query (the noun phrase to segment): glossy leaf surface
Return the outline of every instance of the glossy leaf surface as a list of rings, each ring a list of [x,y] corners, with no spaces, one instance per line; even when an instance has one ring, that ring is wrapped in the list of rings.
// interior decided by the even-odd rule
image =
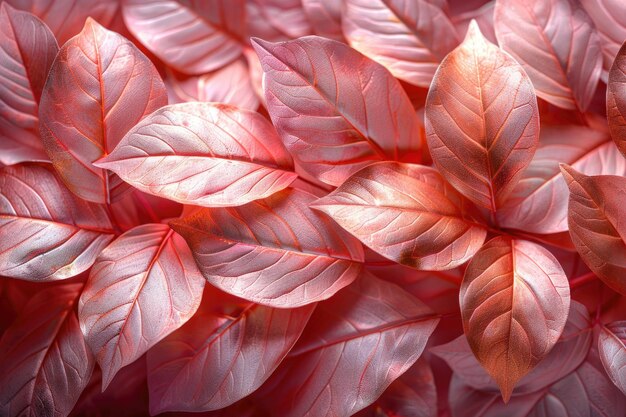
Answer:
[[[191,216],[171,223],[172,228],[184,237],[191,248],[200,270],[210,283],[229,293],[254,302],[276,307],[296,307],[328,298],[353,281],[359,273],[363,259],[362,245],[349,235],[333,227],[331,220],[313,211],[309,207],[316,198],[307,192],[294,189],[287,189],[266,199],[255,201],[239,207],[204,209]]]
[[[81,33],[63,45],[52,67],[42,95],[39,114],[42,139],[55,168],[69,189],[86,200],[101,203],[108,202],[126,188],[119,179],[96,167],[91,163],[112,150],[122,138],[141,118],[167,103],[167,97],[163,83],[154,66],[132,43],[116,33],[107,30],[92,19],[88,19]]]
[[[352,173],[372,162],[389,159],[400,160],[419,150],[418,120],[408,98],[399,83],[380,65],[366,58],[346,45],[338,42],[318,37],[305,37],[293,41],[272,43],[257,39],[252,42],[263,66],[265,95],[269,112],[275,127],[297,162],[310,174],[325,183],[338,186]],[[322,78],[316,74],[326,74]]]
[[[191,318],[199,306],[205,282],[195,265],[190,251],[183,240],[164,224],[145,224],[128,231],[117,239],[102,252],[95,263],[81,297],[78,311],[82,331],[103,372],[103,388],[106,388],[119,369],[135,361],[151,347]]]
[[[464,209],[468,204],[441,176],[435,169],[426,166],[389,162],[379,162],[371,165],[355,173],[335,191],[315,202],[313,207],[324,212],[334,219],[338,224],[373,250],[389,259],[418,269],[431,270],[452,269],[470,259],[480,248],[486,237],[486,230],[470,218]]]
[[[134,126],[109,155],[95,164],[100,167],[113,171],[125,181],[142,191],[186,204],[206,206],[224,206],[241,205],[260,198],[264,198],[287,187],[297,176],[293,171],[293,161],[271,125],[266,119],[256,113],[217,103],[184,103],[163,107],[150,115]]]
[[[606,99],[607,101],[607,115],[609,124],[609,128],[613,139],[623,155],[626,155],[626,42],[619,51],[610,69],[609,74]]]
[[[439,68],[429,91],[425,111],[425,128],[431,155],[435,164],[447,180],[465,196],[480,206],[495,212],[497,207],[501,205],[517,183],[525,167],[530,163],[536,147],[539,133],[539,115],[533,86],[523,69],[507,54],[486,40],[480,32],[476,23],[472,21],[464,42],[446,57]]]
[[[219,409],[230,405],[254,391],[270,376],[296,342],[313,311],[314,305],[293,309],[278,309],[235,300],[226,301],[213,290],[205,299],[203,307],[189,323],[157,345],[148,355],[148,373],[152,414],[166,411],[205,411]],[[227,305],[228,309],[224,311],[219,307]]]
[[[200,74],[216,70],[239,57],[242,51],[242,43],[245,30],[245,24],[241,14],[245,12],[245,0],[122,0],[122,7],[124,20],[129,29],[136,38],[160,59],[176,70],[188,74]]]
[[[602,327],[599,334],[598,345],[598,352],[605,370],[615,385],[626,395],[626,321],[614,322]]]
[[[504,401],[508,401],[515,385],[547,355],[557,342],[564,328],[570,306],[570,293],[567,277],[555,257],[543,247],[531,242],[501,236],[493,239],[484,245],[467,267],[460,290],[460,301],[464,332],[469,344],[477,359],[499,385]]]
[[[275,389],[269,394],[273,401],[273,409],[277,415],[288,417],[308,415],[325,416],[351,415],[375,401],[391,383],[408,369],[420,356],[430,335],[439,321],[432,311],[418,300],[396,286],[367,274],[329,300],[319,304],[301,338],[269,382]]]
[[[108,217],[104,206],[83,201],[68,191],[54,173],[46,167],[34,165],[20,165],[0,169],[0,262],[0,275],[34,281],[45,281],[63,279],[77,275],[91,267],[98,254],[114,238],[114,228]]]
[[[494,19],[496,35],[500,46],[514,57],[524,68],[530,77],[539,97],[561,108],[585,111],[589,105],[598,84],[602,67],[602,54],[600,41],[592,22],[583,9],[571,0],[497,0]]]
[[[570,191],[568,214],[568,221],[570,234],[578,252],[591,270],[609,286],[622,294],[626,294],[626,281],[625,277],[626,263],[626,224],[623,219],[624,196],[626,195],[626,178],[614,176],[602,176],[588,177],[564,165],[562,171]]]
[[[413,84],[424,87],[428,87],[439,64],[446,54],[456,47],[459,41],[455,28],[441,6],[441,2],[430,0],[346,0],[342,20],[344,34],[352,47],[388,68],[394,76]]]
[[[55,416],[64,417],[68,415],[89,381],[94,365],[94,359],[84,341],[74,309],[82,287],[79,283],[52,286],[41,291],[31,298],[20,315],[0,340],[0,413],[4,417],[29,416]]]
[[[0,82],[0,162],[9,165],[25,161],[44,161],[48,159],[39,136],[38,108],[42,90],[49,70],[58,51],[58,46],[53,34],[45,24],[29,13],[16,10],[6,3],[2,3],[0,10]]]

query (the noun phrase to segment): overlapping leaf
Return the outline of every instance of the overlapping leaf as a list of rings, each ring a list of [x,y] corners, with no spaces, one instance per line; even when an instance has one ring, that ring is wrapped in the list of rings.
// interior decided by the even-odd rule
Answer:
[[[218,103],[184,103],[164,107],[151,114],[131,129],[114,150],[95,165],[113,171],[125,181],[142,191],[186,204],[209,206],[224,206],[241,205],[257,199],[264,198],[287,187],[297,176],[293,170],[293,161],[269,122],[259,114]]]
[[[248,0],[246,3],[246,9],[248,24],[248,35],[271,41],[279,41],[293,39],[312,34],[312,28],[303,7],[302,0]]]
[[[161,60],[176,70],[191,75],[200,74],[216,70],[239,57],[242,51],[242,46],[245,30],[245,21],[242,17],[245,12],[245,0],[122,0],[122,9],[125,23],[135,37]]]
[[[54,173],[46,167],[35,165],[19,165],[0,169],[0,262],[0,274],[7,276],[33,281],[57,280],[75,276],[91,267],[98,254],[114,238],[114,229],[104,206],[83,201],[68,191]]]
[[[612,0],[580,0],[581,4],[594,23],[600,39],[600,43],[603,54],[603,67],[606,73],[610,69],[616,56],[626,37],[626,6],[623,2]]]
[[[480,206],[495,212],[497,207],[501,205],[517,183],[525,167],[530,163],[536,147],[539,131],[539,116],[533,86],[522,68],[515,60],[485,39],[478,28],[476,22],[471,22],[464,42],[444,59],[429,90],[425,112],[425,126],[429,147],[433,160],[445,178],[468,198]]]
[[[101,203],[108,202],[126,188],[118,178],[103,170],[95,167],[92,163],[112,150],[122,138],[141,118],[167,103],[165,87],[153,64],[132,43],[121,36],[104,28],[92,19],[88,19],[81,33],[63,45],[52,67],[42,95],[39,114],[42,138],[47,152],[56,169],[69,189],[86,200]]]
[[[626,161],[605,132],[574,125],[565,126],[543,126],[541,130],[540,144],[532,161],[523,174],[520,181],[497,213],[498,224],[502,227],[522,230],[528,232],[546,234],[564,232],[568,230],[567,221],[567,185],[560,173],[559,162],[566,163],[587,175],[626,175]]]
[[[171,223],[172,228],[184,237],[191,248],[200,270],[210,283],[227,292],[248,300],[275,307],[296,307],[328,298],[353,281],[359,273],[363,259],[363,251],[360,243],[346,233],[333,227],[332,221],[308,208],[316,198],[309,193],[295,189],[286,189],[266,199],[255,201],[239,207],[203,209],[189,217]]]
[[[602,327],[599,334],[598,347],[598,352],[604,368],[614,384],[626,395],[626,321],[614,322]]]
[[[344,40],[341,25],[341,18],[342,0],[302,0],[303,7],[311,23],[316,34],[328,38],[340,41]]]
[[[431,270],[452,269],[470,259],[480,248],[486,237],[486,230],[466,213],[467,202],[451,187],[444,180],[434,168],[394,162],[381,162],[370,165],[354,174],[336,190],[316,202],[313,207],[330,215],[338,224],[376,252],[394,261],[420,269]]]
[[[296,161],[310,174],[325,183],[338,186],[351,174],[370,163],[382,160],[410,160],[420,148],[417,118],[409,100],[398,81],[391,76],[387,70],[344,44],[315,36],[310,36],[287,42],[271,43],[257,39],[253,42],[265,74],[264,79],[265,94],[269,113],[276,128]]]
[[[590,19],[582,8],[572,0],[497,0],[494,19],[496,35],[501,47],[512,55],[524,68],[532,81],[538,96],[559,107],[569,109],[586,110],[596,90],[602,69],[602,54],[600,40]]]
[[[626,294],[626,223],[624,219],[624,206],[626,199],[626,178],[611,175],[590,177],[584,175],[567,166],[563,166],[562,171],[570,191],[568,214],[568,222],[570,234],[578,252],[591,270],[609,286],[622,294]]]
[[[613,139],[623,155],[626,155],[626,41],[617,54],[614,62],[610,69],[607,88],[607,114],[610,131]]]
[[[37,18],[29,13],[15,10],[5,2],[0,7],[0,88],[0,162],[7,165],[27,161],[44,161],[48,159],[39,136],[38,108],[41,95],[48,72],[58,51],[58,46],[54,36],[46,25]]]
[[[429,337],[439,320],[429,308],[397,286],[366,274],[332,298],[319,304],[301,338],[267,384],[273,388],[267,396],[272,402],[272,411],[277,415],[286,417],[307,415],[326,416],[350,416],[375,401],[391,383],[408,369],[419,358]]]
[[[93,268],[80,300],[79,313],[81,329],[103,372],[103,388],[106,388],[119,369],[135,361],[151,347],[191,318],[199,306],[205,282],[195,265],[189,249],[183,240],[164,224],[145,224],[126,232],[104,250],[98,258]]]
[[[460,291],[460,302],[464,331],[469,344],[477,359],[498,384],[505,402],[509,400],[513,389],[520,379],[532,370],[552,349],[563,331],[569,310],[570,295],[567,277],[558,262],[550,252],[535,243],[502,236],[493,239],[484,245],[467,267]]]
[[[42,290],[29,301],[20,315],[0,340],[0,415],[7,417],[28,416],[55,416],[64,417],[68,415],[89,381],[94,365],[94,359],[84,341],[74,309],[82,287],[79,283],[52,286]]]
[[[342,15],[342,21],[344,34],[352,47],[388,68],[393,75],[410,83],[424,87],[428,87],[439,64],[446,54],[458,45],[459,41],[456,31],[451,21],[441,7],[441,2],[430,0],[346,0]]]
[[[153,348],[148,355],[148,373],[150,393],[150,408],[153,415],[165,411],[204,411],[220,409],[232,404],[256,390],[273,372],[296,342],[313,311],[314,305],[293,309],[278,309],[230,299],[213,291],[206,297],[200,312],[186,325]]]

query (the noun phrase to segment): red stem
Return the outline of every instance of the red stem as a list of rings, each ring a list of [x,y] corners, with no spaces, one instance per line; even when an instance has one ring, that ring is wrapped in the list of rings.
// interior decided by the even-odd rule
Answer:
[[[597,279],[597,277],[594,272],[590,272],[575,278],[570,281],[570,288],[573,289],[577,288],[588,283]]]

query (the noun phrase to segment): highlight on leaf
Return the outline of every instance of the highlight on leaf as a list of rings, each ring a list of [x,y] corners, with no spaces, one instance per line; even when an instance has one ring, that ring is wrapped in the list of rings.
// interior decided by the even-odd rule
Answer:
[[[622,154],[626,156],[626,41],[624,43],[617,54],[610,68],[608,78],[606,100],[606,109],[609,127],[612,137]]]
[[[601,328],[598,337],[598,352],[603,365],[608,375],[617,388],[626,396],[626,321],[620,321],[611,323]]]

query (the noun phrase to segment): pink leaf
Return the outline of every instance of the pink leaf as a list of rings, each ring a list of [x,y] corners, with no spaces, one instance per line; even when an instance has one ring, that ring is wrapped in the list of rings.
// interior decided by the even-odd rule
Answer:
[[[452,21],[457,29],[457,32],[462,34],[466,33],[472,20],[476,20],[477,24],[487,40],[494,44],[498,44],[494,27],[494,18],[495,0],[487,3],[480,7],[452,17]]]
[[[0,170],[0,230],[2,237],[0,241],[0,274],[7,276],[33,281],[43,281],[63,279],[77,275],[91,267],[100,251],[114,238],[114,231],[104,206],[87,202],[78,198],[68,191],[52,171],[46,167],[34,165],[20,165]]]
[[[163,107],[150,115],[134,126],[109,155],[97,162],[96,166],[111,170],[128,183],[142,191],[182,203],[212,207],[240,205],[268,196],[287,187],[297,176],[293,170],[293,161],[271,125],[266,119],[257,113],[217,103],[185,103]]]
[[[122,0],[122,9],[125,23],[133,35],[162,61],[181,72],[193,75],[214,71],[238,58],[241,54],[246,22],[242,17],[245,9],[245,0]]]
[[[172,228],[184,237],[191,248],[199,268],[208,281],[224,291],[251,301],[275,307],[295,307],[326,299],[353,281],[360,272],[363,253],[361,245],[346,233],[336,229],[328,219],[309,209],[316,197],[306,192],[294,189],[286,189],[264,200],[258,200],[239,207],[204,209],[186,218],[171,222]]]
[[[519,180],[525,167],[530,163],[536,147],[539,131],[539,116],[533,86],[521,66],[513,59],[483,37],[475,21],[473,21],[462,44],[446,57],[439,68],[429,91],[425,111],[425,128],[430,151],[434,162],[445,178],[468,198],[480,206],[494,211],[502,204]]]
[[[593,24],[583,9],[571,0],[497,0],[494,19],[496,35],[501,47],[512,55],[524,68],[532,81],[538,96],[561,108],[570,109],[586,110],[595,92],[602,68],[602,55],[600,41]]]
[[[311,23],[316,34],[333,40],[343,41],[343,36],[341,24],[341,18],[342,0],[302,0],[303,7]]]
[[[94,365],[94,360],[84,341],[74,309],[82,287],[80,283],[57,285],[41,290],[30,300],[21,314],[0,340],[0,406],[0,415],[7,417],[22,416],[53,416],[64,417],[68,415],[89,381]]]
[[[618,321],[602,327],[599,334],[598,347],[599,355],[605,370],[614,384],[626,395],[626,321]]]
[[[346,0],[342,15],[343,31],[351,46],[389,69],[393,75],[412,84],[424,87],[428,87],[441,60],[458,45],[459,39],[453,24],[437,2],[432,0]]]
[[[150,393],[150,410],[153,415],[166,411],[190,411],[194,412],[214,410],[228,406],[256,390],[272,373],[295,343],[303,330],[313,310],[314,305],[293,309],[277,309],[226,298],[214,292],[216,296],[206,297],[200,312],[189,323],[156,346],[148,353],[148,373]]]
[[[189,249],[183,240],[164,224],[146,224],[135,228],[122,235],[104,250],[96,261],[81,297],[78,311],[82,331],[103,372],[103,389],[106,388],[119,369],[135,361],[152,346],[186,322],[198,308],[205,282],[195,265]]]
[[[248,32],[250,36],[258,37],[268,41],[279,41],[297,38],[312,34],[312,29],[306,14],[301,0],[246,0],[246,10],[248,22]]]
[[[81,33],[63,45],[52,67],[42,95],[40,108],[41,132],[45,147],[57,171],[70,190],[86,200],[101,203],[109,202],[111,195],[117,196],[126,188],[117,177],[93,166],[93,162],[112,150],[131,127],[146,115],[167,103],[165,87],[153,64],[132,43],[121,36],[105,29],[92,19],[88,19]]]
[[[390,162],[380,162],[365,167],[350,177],[335,191],[315,202],[313,208],[323,211],[331,217],[343,228],[373,250],[389,259],[418,269],[429,270],[452,269],[466,262],[479,250],[487,234],[486,230],[468,216],[464,209],[468,204],[453,188],[449,186],[435,169],[423,166]]]
[[[580,2],[591,19],[594,23],[598,33],[603,54],[603,68],[607,73],[611,67],[616,56],[626,37],[626,4],[618,0],[580,0]]]
[[[311,415],[322,416],[349,416],[364,408],[376,400],[390,384],[411,367],[421,354],[439,319],[428,307],[395,285],[378,279],[365,273],[358,280],[329,300],[319,304],[301,338],[270,380],[268,386],[273,411],[282,417]]]
[[[623,155],[626,155],[626,41],[619,51],[610,69],[606,97],[607,102],[606,107],[609,127],[612,138]]]
[[[418,120],[408,98],[399,83],[383,67],[368,59],[344,44],[314,36],[286,42],[271,43],[257,39],[252,41],[264,71],[265,94],[269,112],[278,132],[296,160],[307,172],[327,184],[338,186],[352,173],[372,162],[389,159],[397,160],[414,158],[419,149]]]
[[[53,34],[43,22],[29,13],[15,10],[5,2],[0,7],[0,77],[3,81],[0,85],[0,162],[9,165],[25,161],[48,161],[39,135],[38,108],[42,90],[50,68],[59,48]]]

